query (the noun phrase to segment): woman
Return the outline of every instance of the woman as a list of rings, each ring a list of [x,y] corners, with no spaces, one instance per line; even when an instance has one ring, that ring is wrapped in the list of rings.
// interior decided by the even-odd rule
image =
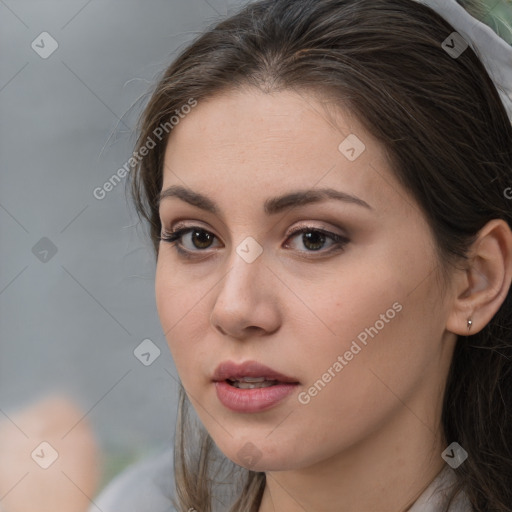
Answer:
[[[127,474],[97,502],[101,510],[144,510],[175,510],[272,511],[512,511],[512,378],[510,360],[512,353],[512,212],[508,191],[512,185],[512,127],[502,100],[482,61],[445,19],[428,7],[410,0],[261,0],[208,31],[181,54],[158,83],[142,118],[136,154],[144,156],[133,171],[133,193],[140,215],[148,221],[157,258],[156,294],[159,316],[182,383],[172,478],[169,454]],[[186,405],[190,402],[200,422],[189,424]],[[133,499],[145,496],[139,508]]]

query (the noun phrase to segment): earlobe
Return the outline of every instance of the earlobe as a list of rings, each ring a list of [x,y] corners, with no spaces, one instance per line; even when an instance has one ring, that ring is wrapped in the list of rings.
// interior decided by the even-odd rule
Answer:
[[[470,248],[468,260],[466,269],[455,280],[453,306],[447,321],[446,329],[456,334],[467,336],[481,331],[491,320],[501,306],[510,290],[512,275],[512,233],[507,223],[501,219],[496,219],[487,223],[480,231],[477,238]]]

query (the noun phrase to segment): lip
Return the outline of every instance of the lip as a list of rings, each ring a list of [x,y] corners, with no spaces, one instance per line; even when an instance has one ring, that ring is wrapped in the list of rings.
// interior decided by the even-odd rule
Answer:
[[[213,384],[215,384],[217,396],[219,400],[224,406],[232,411],[240,413],[256,413],[264,411],[275,406],[294,391],[298,385],[297,383],[280,383],[269,387],[249,389],[245,389],[237,388],[231,385],[226,381],[218,381]]]
[[[248,361],[238,364],[228,360],[219,365],[215,371],[212,379],[215,385],[218,399],[226,408],[239,413],[255,413],[264,411],[275,406],[294,391],[300,383],[296,379],[283,374],[255,361]],[[268,387],[248,389],[236,388],[228,383],[226,379],[239,379],[243,377],[263,377],[269,380],[275,380],[279,383]]]
[[[300,383],[297,379],[280,373],[256,361],[246,361],[240,364],[230,361],[224,361],[218,365],[213,375],[212,381],[217,382],[224,381],[228,379],[240,379],[245,376],[248,377],[263,377],[269,380],[276,380],[282,383],[292,383],[296,384]]]

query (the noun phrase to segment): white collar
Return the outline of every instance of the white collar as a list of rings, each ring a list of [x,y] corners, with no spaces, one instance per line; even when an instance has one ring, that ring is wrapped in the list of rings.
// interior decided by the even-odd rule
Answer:
[[[450,466],[445,466],[441,472],[439,473],[407,512],[438,512],[443,510],[448,501],[450,492],[457,479],[455,471]],[[454,500],[449,508],[449,512],[474,512],[466,493],[460,492]]]

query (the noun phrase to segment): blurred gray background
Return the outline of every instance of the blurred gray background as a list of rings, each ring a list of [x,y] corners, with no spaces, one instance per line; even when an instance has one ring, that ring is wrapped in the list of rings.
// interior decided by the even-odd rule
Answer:
[[[1,160],[0,219],[0,420],[54,391],[69,395],[87,414],[105,457],[103,484],[130,463],[172,444],[177,398],[176,372],[157,317],[154,295],[154,259],[148,239],[126,195],[124,181],[98,201],[92,191],[104,184],[131,156],[136,120],[155,77],[170,63],[178,51],[213,22],[236,9],[242,1],[221,0],[0,0],[0,150]],[[162,351],[147,367],[133,353],[143,340],[148,339]],[[143,351],[146,362],[158,353],[147,341]]]

